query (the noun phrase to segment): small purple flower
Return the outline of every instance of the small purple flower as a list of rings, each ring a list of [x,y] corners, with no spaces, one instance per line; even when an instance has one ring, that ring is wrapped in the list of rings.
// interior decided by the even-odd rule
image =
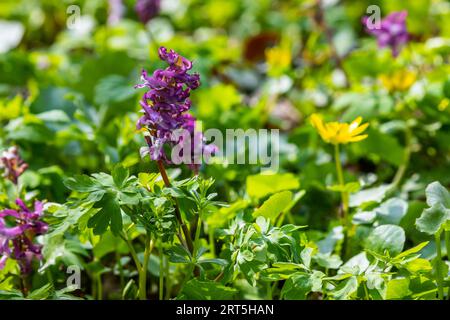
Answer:
[[[125,10],[125,6],[123,5],[122,0],[109,0],[109,6],[108,21],[108,25],[114,25],[118,23],[122,18],[124,14]]]
[[[40,220],[43,214],[43,204],[39,201],[35,201],[34,206],[34,210],[30,210],[20,198],[15,201],[20,210],[8,209],[0,210],[0,270],[4,267],[8,257],[17,260],[22,274],[29,274],[32,270],[32,263],[33,257],[40,260],[42,257],[41,252],[42,246],[33,242],[35,236],[45,234],[48,230],[48,225],[44,222]]]
[[[368,17],[364,17],[362,21],[366,28],[366,32],[377,37],[378,45],[381,48],[390,47],[392,51],[393,56],[396,57],[400,52],[402,46],[408,42],[409,36],[407,30],[406,23],[407,11],[401,11],[397,12],[394,12],[385,17],[381,22],[379,27],[375,27],[370,25]]]
[[[197,149],[193,148],[192,150],[198,150],[199,147],[203,151],[205,146],[203,136],[200,137],[195,131],[195,118],[186,112],[191,108],[190,94],[191,90],[197,89],[200,85],[200,76],[196,73],[189,73],[192,67],[192,62],[172,50],[168,51],[165,47],[160,47],[159,52],[159,57],[169,65],[165,70],[158,69],[150,77],[144,69],[141,76],[143,83],[135,86],[137,88],[148,88],[140,102],[144,113],[137,123],[137,128],[140,129],[146,127],[150,132],[154,141],[150,140],[149,147],[150,156],[152,160],[163,160],[168,163],[170,163],[164,151],[164,146],[169,145],[173,146],[183,142],[184,138],[174,138],[173,134],[176,130],[185,129],[191,137],[192,142]],[[211,147],[205,150],[212,150]]]
[[[146,24],[146,23],[159,14],[161,5],[161,0],[138,0],[135,7],[135,10],[138,16],[142,23]]]
[[[17,185],[19,176],[28,168],[28,164],[27,164],[20,158],[17,147],[14,146],[3,152],[0,158],[0,169],[4,170],[3,176],[11,181]]]

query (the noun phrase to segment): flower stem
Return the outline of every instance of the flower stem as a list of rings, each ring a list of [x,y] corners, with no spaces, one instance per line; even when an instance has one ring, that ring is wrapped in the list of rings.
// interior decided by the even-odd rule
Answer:
[[[117,261],[119,274],[120,278],[120,282],[121,288],[124,288],[125,284],[125,279],[123,270],[123,266],[121,261],[121,257],[119,253],[120,252],[116,252],[116,259]]]
[[[450,230],[446,230],[448,231],[445,231],[445,240],[447,255],[447,260],[450,261]],[[449,286],[447,295],[447,299],[450,300],[450,286]]]
[[[438,289],[438,298],[439,300],[443,300],[444,296],[444,290],[442,274],[441,266],[442,260],[441,245],[440,232],[439,232],[435,234],[436,251],[437,255],[436,260],[436,278]]]
[[[181,214],[178,203],[178,202],[174,197],[174,204],[176,217],[178,221],[181,226],[184,236],[185,240],[185,245],[191,253],[192,251],[193,253],[193,246],[191,236],[189,230],[186,225],[183,222]],[[157,163],[158,168],[164,183],[168,189],[171,185],[170,181],[166,172],[163,162],[160,160],[158,160]],[[146,141],[149,148],[152,146],[151,136],[145,136]],[[183,239],[179,240],[183,243]]]
[[[144,255],[144,260],[142,266],[139,260],[137,254],[133,246],[126,233],[122,231],[121,236],[126,243],[128,247],[135,265],[138,272],[139,280],[139,297],[142,301],[147,299],[146,285],[147,287],[147,268],[150,255],[153,248],[153,242],[150,237],[151,236],[146,235],[146,241]]]
[[[175,209],[175,213],[178,220],[181,226],[185,239],[187,247],[191,253],[192,251],[193,253],[193,245],[191,237],[189,230],[186,225],[183,221],[182,218],[177,199],[174,198]],[[171,186],[170,181],[167,175],[164,165],[160,159],[158,162],[157,160],[158,167],[166,187],[170,187]]]
[[[165,258],[165,269],[166,281],[165,285],[166,287],[165,296],[165,300],[169,300],[171,296],[172,283],[170,275],[170,262],[168,258],[166,256]]]
[[[153,241],[152,241],[150,236],[148,235],[147,234],[146,241],[144,255],[144,259],[143,263],[139,272],[139,292],[140,300],[146,300],[147,298],[147,290],[146,292],[147,284],[147,271],[149,259],[151,252],[153,249]]]
[[[342,207],[342,224],[344,228],[344,238],[342,254],[344,257],[349,254],[349,246],[350,226],[348,214],[349,208],[349,195],[347,191],[344,191],[345,182],[343,172],[342,166],[340,158],[340,151],[339,144],[335,144],[335,155],[334,153],[337,175],[339,184],[342,189],[341,191]]]
[[[341,188],[344,188],[345,184],[345,182],[341,163],[340,159],[340,155],[339,144],[335,144],[335,162],[338,180],[339,184]],[[344,226],[347,227],[348,221],[348,211],[349,205],[348,192],[342,190],[341,193],[342,204],[343,212],[342,218]]]
[[[215,258],[216,255],[214,235],[214,231],[209,227],[208,234],[209,232],[209,237],[210,251],[211,255]]]
[[[98,300],[103,300],[103,287],[101,273],[99,273],[97,277],[97,279],[98,291],[97,289]]]
[[[273,299],[272,295],[273,297],[273,291],[272,284],[269,282],[268,281],[266,286],[267,292],[267,298],[268,300],[272,300]]]
[[[135,250],[133,246],[126,233],[122,231],[122,232],[120,235],[127,245],[131,254],[133,260],[135,264],[139,272],[141,268],[141,265],[138,258]]]
[[[187,273],[185,278],[182,284],[182,287],[189,281],[196,272],[197,255],[199,248],[199,244],[201,229],[202,222],[201,221],[200,214],[199,212],[197,219],[198,219],[196,225],[194,243],[193,251],[192,256],[192,264],[188,273]]]
[[[160,267],[159,274],[159,300],[164,300],[164,283],[165,273],[164,264],[164,260],[163,245],[162,241],[160,241],[159,250]]]
[[[21,291],[23,295],[23,297],[27,297],[29,293],[28,280],[28,275],[21,275]]]
[[[199,212],[197,220],[198,218],[196,229],[194,243],[193,257],[195,260],[199,249],[199,244],[201,229],[202,223],[201,219],[200,214]]]

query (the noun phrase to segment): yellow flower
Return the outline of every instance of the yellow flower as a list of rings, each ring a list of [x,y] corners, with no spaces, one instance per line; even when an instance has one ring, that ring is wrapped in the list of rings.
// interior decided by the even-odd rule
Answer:
[[[335,144],[345,144],[351,142],[355,142],[363,140],[367,138],[367,134],[362,134],[370,124],[366,123],[361,125],[362,119],[363,118],[359,117],[349,124],[345,123],[334,122],[324,123],[324,122],[321,116],[317,114],[313,114],[310,119],[311,123],[318,132],[323,140],[328,143]]]
[[[266,49],[265,53],[266,57],[266,61],[268,65],[268,70],[269,74],[276,76],[283,74],[290,67],[292,58],[291,53],[289,48],[283,47],[275,47]]]
[[[417,78],[417,75],[413,72],[406,70],[399,70],[389,75],[382,75],[379,77],[383,85],[387,90],[391,92],[398,91],[405,91],[409,89],[413,85]]]

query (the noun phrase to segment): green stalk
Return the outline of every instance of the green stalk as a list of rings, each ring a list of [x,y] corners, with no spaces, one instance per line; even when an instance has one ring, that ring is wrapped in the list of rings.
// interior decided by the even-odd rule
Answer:
[[[214,236],[214,232],[209,226],[209,237],[210,251],[214,259],[216,257],[215,246]]]
[[[160,265],[159,284],[159,300],[164,300],[164,280],[165,276],[164,263],[164,257],[163,248],[162,250],[163,245],[162,241],[160,241],[159,250]]]
[[[201,212],[199,212],[197,220],[197,226],[195,232],[194,244],[193,253],[193,258],[196,263],[196,258],[199,248],[199,244],[201,229],[202,225],[201,216]]]
[[[123,268],[121,261],[121,257],[119,253],[117,251],[116,253],[116,258],[118,265],[120,280],[121,289],[122,288],[124,288],[125,284],[125,282]]]
[[[190,280],[193,275],[195,271],[195,265],[197,261],[197,255],[199,248],[199,242],[201,230],[202,222],[200,216],[200,211],[197,218],[197,226],[195,232],[195,236],[193,246],[192,260],[193,259],[192,265],[183,282],[181,287],[182,287]]]
[[[192,242],[191,235],[187,226],[183,222],[177,199],[173,197],[174,204],[175,214],[185,238],[183,239],[177,231],[177,236],[182,244],[190,251],[188,252],[193,252],[193,246]],[[164,183],[167,188],[171,188],[171,184],[163,163],[161,160],[156,161],[160,173]],[[150,136],[145,136],[145,139],[149,148],[152,146],[152,141]]]
[[[436,251],[437,255],[436,260],[436,277],[438,288],[438,298],[439,300],[443,300],[444,296],[444,290],[442,274],[441,265],[442,261],[441,244],[440,236],[440,232],[439,232],[435,234]]]
[[[342,218],[341,222],[344,228],[344,241],[342,247],[342,255],[344,258],[349,254],[350,248],[350,244],[349,240],[350,236],[350,224],[348,215],[349,209],[349,195],[347,191],[341,190],[342,210]],[[340,159],[340,153],[339,144],[335,144],[334,152],[335,162],[338,180],[340,187],[344,189],[345,183],[342,166]]]
[[[343,173],[342,166],[340,159],[340,155],[339,144],[335,144],[335,149],[334,147],[335,152],[334,156],[335,158],[335,162],[338,180],[339,184],[342,188],[345,186],[345,182]],[[341,195],[343,210],[343,216],[342,218],[344,227],[347,228],[348,226],[348,217],[349,201],[349,197],[347,192],[345,191],[341,191]],[[347,232],[348,234],[348,229]]]
[[[166,287],[165,296],[165,300],[169,300],[170,298],[170,296],[172,285],[170,274],[170,261],[166,258],[168,257],[164,257],[165,262],[165,266],[166,284],[165,282]]]
[[[98,274],[97,278],[97,282],[98,288],[97,290],[98,300],[103,300],[103,287],[102,283],[101,274]]]
[[[366,283],[365,281],[363,285],[364,289],[365,295],[366,300],[371,300],[370,297],[370,296],[367,285],[367,280]]]
[[[448,231],[445,231],[445,242],[447,254],[447,260],[449,260],[450,262],[450,230],[446,230]]]
[[[445,240],[447,255],[447,260],[450,261],[450,230],[446,230],[448,231],[445,231]],[[450,286],[449,286],[447,295],[447,299],[450,300]]]
[[[139,292],[140,300],[146,300],[147,298],[147,271],[149,259],[151,252],[153,248],[153,241],[152,241],[150,236],[147,235],[146,240],[144,255],[144,259],[143,264],[139,272]]]
[[[131,254],[133,260],[135,264],[138,271],[142,270],[141,269],[141,265],[138,258],[135,250],[126,233],[122,231],[122,232],[120,235],[127,245]]]
[[[272,298],[273,293],[272,288],[272,284],[269,282],[267,282],[267,298],[268,300],[272,300],[273,296]]]

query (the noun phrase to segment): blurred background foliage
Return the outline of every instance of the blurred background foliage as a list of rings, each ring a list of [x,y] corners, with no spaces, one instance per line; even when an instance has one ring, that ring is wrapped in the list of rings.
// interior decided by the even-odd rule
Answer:
[[[339,195],[325,188],[335,179],[330,147],[322,143],[307,120],[313,112],[323,113],[326,119],[348,121],[360,116],[371,123],[368,140],[347,147],[345,155],[346,181],[359,181],[365,188],[390,183],[404,158],[407,143],[402,127],[412,127],[411,159],[400,194],[423,201],[423,188],[429,182],[437,179],[449,185],[448,167],[450,159],[450,79],[449,75],[450,31],[450,3],[444,0],[386,1],[353,1],[325,0],[320,8],[314,0],[271,1],[267,0],[163,0],[160,14],[145,25],[140,22],[134,10],[135,1],[125,0],[126,12],[117,24],[108,24],[109,5],[107,0],[74,1],[64,0],[1,0],[0,8],[0,149],[16,144],[31,168],[21,178],[24,185],[38,193],[40,198],[63,203],[69,192],[62,184],[62,179],[76,173],[109,172],[115,164],[121,162],[133,172],[157,171],[148,160],[140,161],[139,148],[144,145],[143,137],[135,129],[141,92],[132,88],[138,82],[141,68],[153,71],[163,65],[156,56],[159,44],[173,49],[194,61],[194,70],[201,74],[202,86],[192,94],[193,112],[206,128],[277,128],[281,130],[280,171],[293,173],[307,192],[301,205],[293,211],[300,221],[325,232],[339,201]],[[395,60],[389,50],[378,50],[375,39],[365,33],[361,22],[368,5],[380,5],[382,16],[397,10],[408,10],[408,29],[412,40]],[[234,202],[248,194],[247,177],[260,172],[259,165],[233,165],[218,162],[202,169],[204,175],[214,177],[221,200]],[[67,22],[73,14],[66,9],[77,4],[81,10],[79,29],[67,29]],[[410,84],[395,82],[395,72],[412,72]],[[190,176],[186,170],[178,174]],[[421,207],[412,214],[420,214]]]

